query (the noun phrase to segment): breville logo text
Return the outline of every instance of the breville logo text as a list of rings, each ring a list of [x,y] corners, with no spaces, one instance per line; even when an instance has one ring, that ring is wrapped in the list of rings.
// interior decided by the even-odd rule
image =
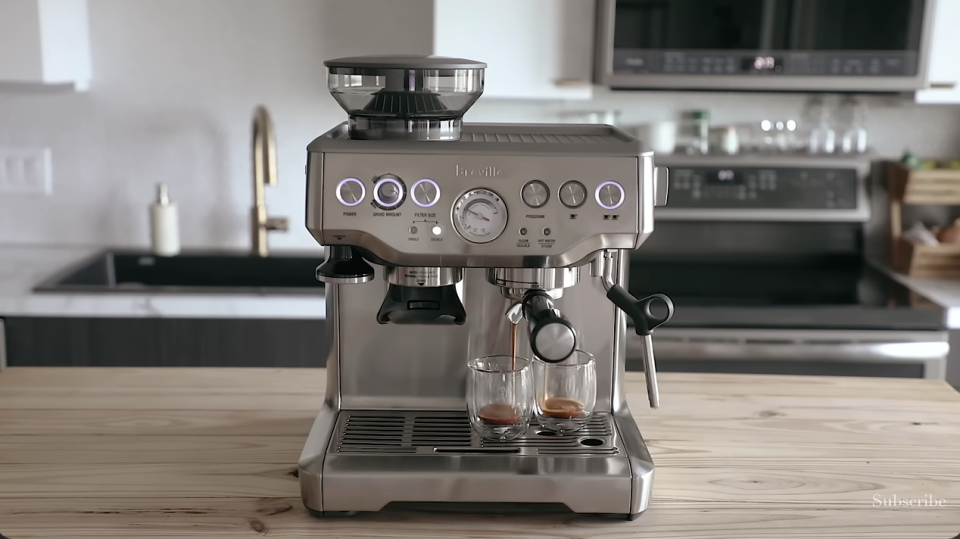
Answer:
[[[473,169],[465,168],[456,165],[456,171],[455,175],[458,177],[502,177],[504,174],[502,170],[494,166],[491,166]]]

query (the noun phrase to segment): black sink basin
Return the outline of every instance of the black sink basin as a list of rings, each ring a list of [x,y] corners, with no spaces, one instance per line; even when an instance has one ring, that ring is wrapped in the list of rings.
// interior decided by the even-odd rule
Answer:
[[[97,255],[67,270],[36,287],[37,292],[137,292],[202,293],[320,293],[324,285],[315,279],[315,269],[323,260],[322,254],[315,257],[273,256],[262,258],[242,253],[186,253],[172,257],[159,257],[148,253],[108,251]]]

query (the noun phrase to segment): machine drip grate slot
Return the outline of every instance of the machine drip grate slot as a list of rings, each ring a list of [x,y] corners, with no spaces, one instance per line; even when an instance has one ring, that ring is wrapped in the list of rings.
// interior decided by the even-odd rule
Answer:
[[[516,454],[520,453],[520,448],[474,448],[472,449],[439,447],[434,449],[434,453],[446,453],[467,454],[471,453],[480,454]]]
[[[340,414],[333,443],[338,454],[490,454],[606,456],[620,454],[615,442],[615,432],[611,414],[596,413],[586,426],[578,432],[566,435],[543,435],[543,428],[534,423],[521,438],[508,441],[483,440],[473,431],[465,412],[445,411],[400,411],[396,412],[370,411],[344,411]],[[583,440],[590,440],[589,444],[583,444]]]

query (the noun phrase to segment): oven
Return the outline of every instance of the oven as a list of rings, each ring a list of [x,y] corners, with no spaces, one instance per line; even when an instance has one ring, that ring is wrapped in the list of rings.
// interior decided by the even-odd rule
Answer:
[[[656,231],[631,257],[628,282],[631,293],[639,297],[661,292],[671,297],[677,307],[672,321],[653,332],[659,370],[666,371],[944,378],[948,346],[945,309],[898,282],[883,268],[867,260],[865,248],[870,215],[870,166],[865,160],[840,158],[810,159],[771,156],[734,158],[662,157],[657,162],[671,167],[670,203],[655,213]],[[639,368],[640,338],[631,333],[627,341],[628,368]]]
[[[617,89],[686,89],[889,92],[913,91],[924,87],[935,0],[599,0],[596,54],[596,79],[599,84]]]

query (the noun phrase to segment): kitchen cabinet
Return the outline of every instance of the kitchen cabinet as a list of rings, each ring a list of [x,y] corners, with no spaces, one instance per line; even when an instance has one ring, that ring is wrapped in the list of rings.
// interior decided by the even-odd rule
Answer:
[[[38,366],[49,367],[66,367],[70,366],[101,367],[324,367],[326,363],[327,326],[324,320],[298,319],[222,319],[5,317],[7,361],[10,367]]]
[[[87,0],[0,0],[0,91],[13,88],[26,90],[45,89],[87,90],[91,77],[90,43],[87,10]]]
[[[928,70],[928,88],[916,92],[916,101],[920,103],[960,103],[960,0],[937,0],[935,7],[934,24],[931,40]]]
[[[480,4],[458,0],[434,0],[434,55],[468,58],[488,63],[484,98],[563,100],[591,99],[593,91],[591,83],[595,28],[595,0],[488,0]]]

